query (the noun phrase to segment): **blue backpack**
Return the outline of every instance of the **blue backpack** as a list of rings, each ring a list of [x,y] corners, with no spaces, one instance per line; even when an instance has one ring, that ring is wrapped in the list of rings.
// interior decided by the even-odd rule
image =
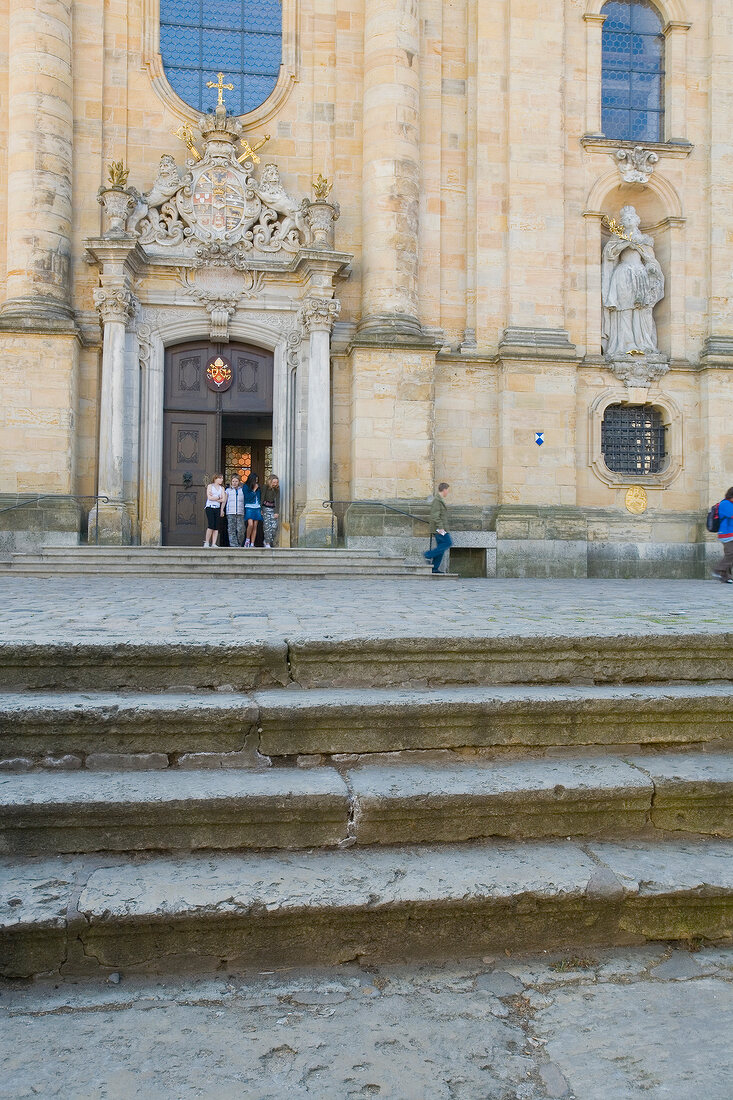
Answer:
[[[715,503],[710,509],[707,515],[706,522],[706,529],[710,532],[718,532],[720,528],[721,520],[719,513],[719,504]]]

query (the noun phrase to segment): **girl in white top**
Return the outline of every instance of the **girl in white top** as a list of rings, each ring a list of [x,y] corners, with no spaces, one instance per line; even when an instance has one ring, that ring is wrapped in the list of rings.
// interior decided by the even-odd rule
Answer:
[[[213,476],[211,483],[206,486],[206,500],[205,509],[207,528],[203,547],[217,547],[219,517],[223,514],[225,495],[223,487],[224,476],[220,472]]]

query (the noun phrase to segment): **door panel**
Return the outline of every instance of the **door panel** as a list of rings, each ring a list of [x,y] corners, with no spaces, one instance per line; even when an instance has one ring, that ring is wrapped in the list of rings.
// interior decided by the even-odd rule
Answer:
[[[196,546],[202,541],[205,518],[203,512],[206,483],[221,464],[222,414],[255,414],[266,417],[272,414],[273,392],[273,354],[261,349],[244,345],[224,345],[200,341],[176,346],[167,350],[165,360],[165,388],[162,514],[163,540],[165,545]],[[220,354],[231,362],[233,370],[232,384],[228,390],[219,393],[208,387],[205,374],[208,361]],[[262,479],[264,468],[264,449],[257,457],[255,468]]]
[[[239,347],[232,347],[229,352],[229,357],[232,363],[234,376],[231,388],[222,395],[224,412],[257,413],[271,413],[273,406],[273,354],[255,348]]]
[[[165,389],[165,405],[167,409],[217,411],[217,394],[208,388],[205,377],[206,366],[209,360],[218,351],[214,345],[183,345],[173,348],[166,354]]]
[[[163,537],[165,545],[196,546],[202,539],[205,524],[204,507],[207,482],[216,471],[217,459],[217,414],[180,413],[168,412],[165,417],[164,452]]]

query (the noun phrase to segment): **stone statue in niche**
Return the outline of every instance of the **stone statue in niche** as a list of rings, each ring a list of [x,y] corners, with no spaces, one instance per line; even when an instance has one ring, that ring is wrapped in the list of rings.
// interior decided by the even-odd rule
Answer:
[[[602,301],[603,311],[602,350],[608,360],[618,360],[628,356],[642,355],[659,357],[656,327],[653,317],[653,308],[664,297],[664,275],[655,256],[653,238],[640,232],[640,218],[633,206],[624,206],[620,213],[620,223],[608,222],[612,234],[603,251],[602,264]]]

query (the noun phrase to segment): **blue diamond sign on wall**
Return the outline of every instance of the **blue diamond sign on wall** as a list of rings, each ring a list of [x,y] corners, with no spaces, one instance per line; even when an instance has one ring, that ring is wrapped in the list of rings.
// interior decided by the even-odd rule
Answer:
[[[535,442],[538,446],[542,446],[544,442],[544,435],[545,435],[544,431],[535,431]]]

